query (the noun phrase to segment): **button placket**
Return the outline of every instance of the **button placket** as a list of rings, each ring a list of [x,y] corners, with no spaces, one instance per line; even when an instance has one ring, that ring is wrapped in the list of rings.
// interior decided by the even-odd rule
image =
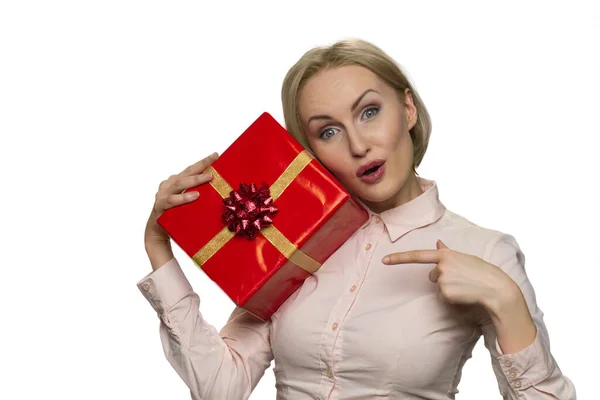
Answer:
[[[346,283],[346,287],[340,294],[341,298],[336,307],[332,311],[329,318],[329,325],[323,333],[323,338],[322,345],[323,351],[320,355],[326,368],[321,371],[335,384],[334,366],[341,361],[339,358],[342,351],[342,344],[341,337],[344,332],[341,331],[344,317],[356,299],[357,290],[366,275],[379,236],[385,229],[381,223],[376,220],[372,220],[365,228],[364,235],[361,239],[363,247],[358,249],[358,256],[354,265],[352,276]]]
[[[353,293],[353,295],[349,295],[350,304],[354,301],[359,283],[362,282],[365,276],[375,248],[374,245],[378,242],[378,237],[385,229],[379,216],[373,215],[370,223],[366,225],[365,235],[362,239],[363,247],[363,251],[358,254],[357,263],[358,268],[354,268],[356,273],[350,281],[351,285],[348,289],[348,293]]]

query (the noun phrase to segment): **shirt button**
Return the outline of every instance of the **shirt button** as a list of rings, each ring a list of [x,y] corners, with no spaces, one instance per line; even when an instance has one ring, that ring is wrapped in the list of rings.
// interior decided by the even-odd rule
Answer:
[[[144,283],[142,286],[143,290],[145,291],[149,291],[150,287],[151,286],[147,283]]]
[[[336,330],[338,326],[338,323],[336,322],[334,322],[332,326],[332,330]]]
[[[521,382],[520,380],[516,380],[515,382],[514,380],[514,387],[516,388],[520,388],[521,386]]]
[[[352,285],[349,290],[351,291],[349,292],[354,292],[356,289],[356,285]]]
[[[370,242],[369,244],[368,244],[364,247],[366,248],[364,249],[368,251],[372,246]]]
[[[334,377],[333,372],[330,368],[327,368],[327,375],[329,378],[333,378]]]
[[[504,364],[507,367],[511,367],[512,365],[512,361],[508,360],[506,360],[505,359]]]
[[[515,377],[516,379],[517,373],[514,371],[510,371],[509,374],[510,377],[514,379]]]
[[[381,220],[380,217],[376,216],[375,217],[375,223],[378,224],[379,224]]]

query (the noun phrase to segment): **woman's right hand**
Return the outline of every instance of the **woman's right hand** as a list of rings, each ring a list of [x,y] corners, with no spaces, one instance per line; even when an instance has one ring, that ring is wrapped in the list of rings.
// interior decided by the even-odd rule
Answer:
[[[218,153],[214,153],[209,156],[188,167],[178,174],[172,175],[166,180],[162,181],[155,196],[155,202],[146,225],[144,236],[144,241],[146,250],[152,262],[153,269],[157,268],[172,257],[170,238],[168,235],[157,222],[157,218],[166,210],[173,207],[193,201],[198,197],[198,191],[187,192],[183,193],[183,191],[201,184],[209,182],[212,178],[212,174],[208,173],[203,173],[218,157]]]

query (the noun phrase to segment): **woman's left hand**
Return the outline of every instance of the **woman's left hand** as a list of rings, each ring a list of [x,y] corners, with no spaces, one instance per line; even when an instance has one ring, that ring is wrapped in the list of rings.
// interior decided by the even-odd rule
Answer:
[[[436,267],[429,272],[429,279],[439,285],[440,297],[449,303],[456,304],[480,304],[488,310],[497,306],[514,293],[518,287],[510,277],[498,267],[485,261],[478,257],[449,249],[444,243],[439,240],[436,244],[438,250],[416,250],[390,254],[383,259],[384,264],[427,263],[437,263]],[[389,257],[389,262],[385,259]]]

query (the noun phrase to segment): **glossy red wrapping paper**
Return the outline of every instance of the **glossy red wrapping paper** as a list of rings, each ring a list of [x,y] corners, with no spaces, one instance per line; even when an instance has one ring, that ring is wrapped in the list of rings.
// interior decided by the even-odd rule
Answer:
[[[347,192],[341,185],[316,159],[312,159],[290,183],[273,203],[279,210],[273,218],[273,225],[297,248],[321,264],[347,240],[368,219],[368,214]],[[255,238],[250,240],[242,236],[234,236],[201,265],[195,262],[237,305],[263,320],[267,320],[311,273],[289,260],[259,232]],[[263,181],[270,186],[274,183],[304,148],[268,113],[264,113],[211,165],[234,190],[239,189],[241,183],[260,185]],[[192,257],[225,227],[221,217],[225,210],[223,198],[211,184],[203,184],[187,191],[199,191],[200,197],[195,201],[169,209],[159,217],[158,222],[180,248]]]

